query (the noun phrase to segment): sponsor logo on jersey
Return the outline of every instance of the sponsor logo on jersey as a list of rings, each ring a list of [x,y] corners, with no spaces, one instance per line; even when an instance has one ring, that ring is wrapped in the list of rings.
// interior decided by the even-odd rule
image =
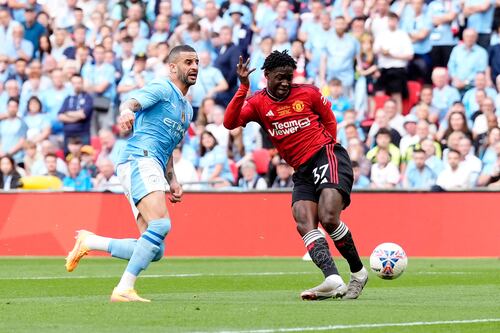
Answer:
[[[272,110],[269,110],[266,114],[267,117],[270,117],[275,116]]]
[[[292,107],[295,112],[301,112],[303,111],[305,106],[303,101],[299,100],[293,102]]]
[[[307,127],[311,125],[311,122],[308,117],[300,119],[281,122],[275,122],[271,123],[272,128],[268,129],[269,134],[274,137],[277,136],[281,136],[296,133],[299,129]]]
[[[275,111],[277,111],[279,116],[284,116],[290,114],[291,114],[291,109],[290,105],[285,105],[280,107]]]

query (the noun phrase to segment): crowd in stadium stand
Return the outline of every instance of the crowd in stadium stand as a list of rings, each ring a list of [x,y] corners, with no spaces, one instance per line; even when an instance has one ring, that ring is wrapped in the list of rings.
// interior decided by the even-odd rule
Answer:
[[[274,50],[286,50],[298,61],[293,81],[317,85],[330,101],[338,123],[338,141],[350,152],[355,178],[354,188],[451,190],[481,187],[500,188],[500,0],[308,0],[109,0],[0,0],[0,190],[19,188],[21,176],[51,175],[61,179],[66,190],[87,191],[120,191],[121,187],[114,171],[116,160],[130,133],[121,132],[116,125],[118,105],[151,79],[169,77],[165,60],[170,48],[180,44],[190,44],[198,52],[200,63],[198,82],[187,94],[196,115],[183,143],[173,154],[177,176],[187,189],[227,188],[258,189],[291,187],[293,170],[276,153],[262,129],[256,123],[229,132],[222,124],[226,106],[239,85],[235,69],[239,56],[250,57],[251,67],[258,68],[251,76],[251,92],[265,88],[266,82],[261,67],[266,56]]]

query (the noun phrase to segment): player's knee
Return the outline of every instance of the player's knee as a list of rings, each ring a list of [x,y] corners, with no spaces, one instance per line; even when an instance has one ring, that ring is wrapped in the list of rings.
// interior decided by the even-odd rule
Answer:
[[[171,228],[171,222],[169,218],[164,218],[160,219],[154,220],[150,222],[149,223],[148,229],[152,230],[159,234],[163,236],[167,235]]]
[[[164,243],[162,243],[159,248],[159,250],[156,254],[152,261],[156,262],[157,261],[161,260],[163,258],[164,254],[165,247]]]

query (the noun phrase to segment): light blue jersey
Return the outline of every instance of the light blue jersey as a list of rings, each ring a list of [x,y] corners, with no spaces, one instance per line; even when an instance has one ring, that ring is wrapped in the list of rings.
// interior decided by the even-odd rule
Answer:
[[[130,98],[134,99],[140,103],[142,109],[136,113],[133,136],[128,139],[126,147],[122,151],[119,164],[124,163],[137,157],[142,157],[146,156],[154,158],[164,170],[173,150],[179,143],[182,139],[189,125],[193,115],[193,111],[191,106],[180,91],[171,81],[164,79],[154,79],[143,88],[132,93]]]

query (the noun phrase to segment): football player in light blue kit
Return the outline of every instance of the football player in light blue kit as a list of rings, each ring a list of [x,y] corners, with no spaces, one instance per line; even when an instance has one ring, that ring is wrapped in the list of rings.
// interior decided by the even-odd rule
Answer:
[[[193,47],[182,45],[172,49],[167,59],[170,71],[170,80],[158,79],[152,81],[141,89],[132,93],[130,98],[121,104],[119,122],[121,128],[127,130],[133,128],[133,133],[122,153],[117,168],[117,172],[133,211],[141,234],[140,239],[113,239],[96,235],[88,231],[82,230],[77,234],[75,246],[66,259],[66,267],[68,271],[74,270],[78,264],[79,260],[91,250],[107,251],[115,257],[130,260],[119,283],[113,291],[111,298],[111,302],[150,301],[137,295],[134,286],[139,273],[146,269],[151,261],[160,260],[163,255],[165,237],[170,229],[170,221],[165,200],[166,187],[168,182],[171,194],[170,201],[175,203],[180,201],[183,193],[180,185],[177,181],[173,168],[172,151],[182,139],[190,123],[193,113],[192,108],[185,98],[190,86],[196,83],[198,71],[198,57]]]

